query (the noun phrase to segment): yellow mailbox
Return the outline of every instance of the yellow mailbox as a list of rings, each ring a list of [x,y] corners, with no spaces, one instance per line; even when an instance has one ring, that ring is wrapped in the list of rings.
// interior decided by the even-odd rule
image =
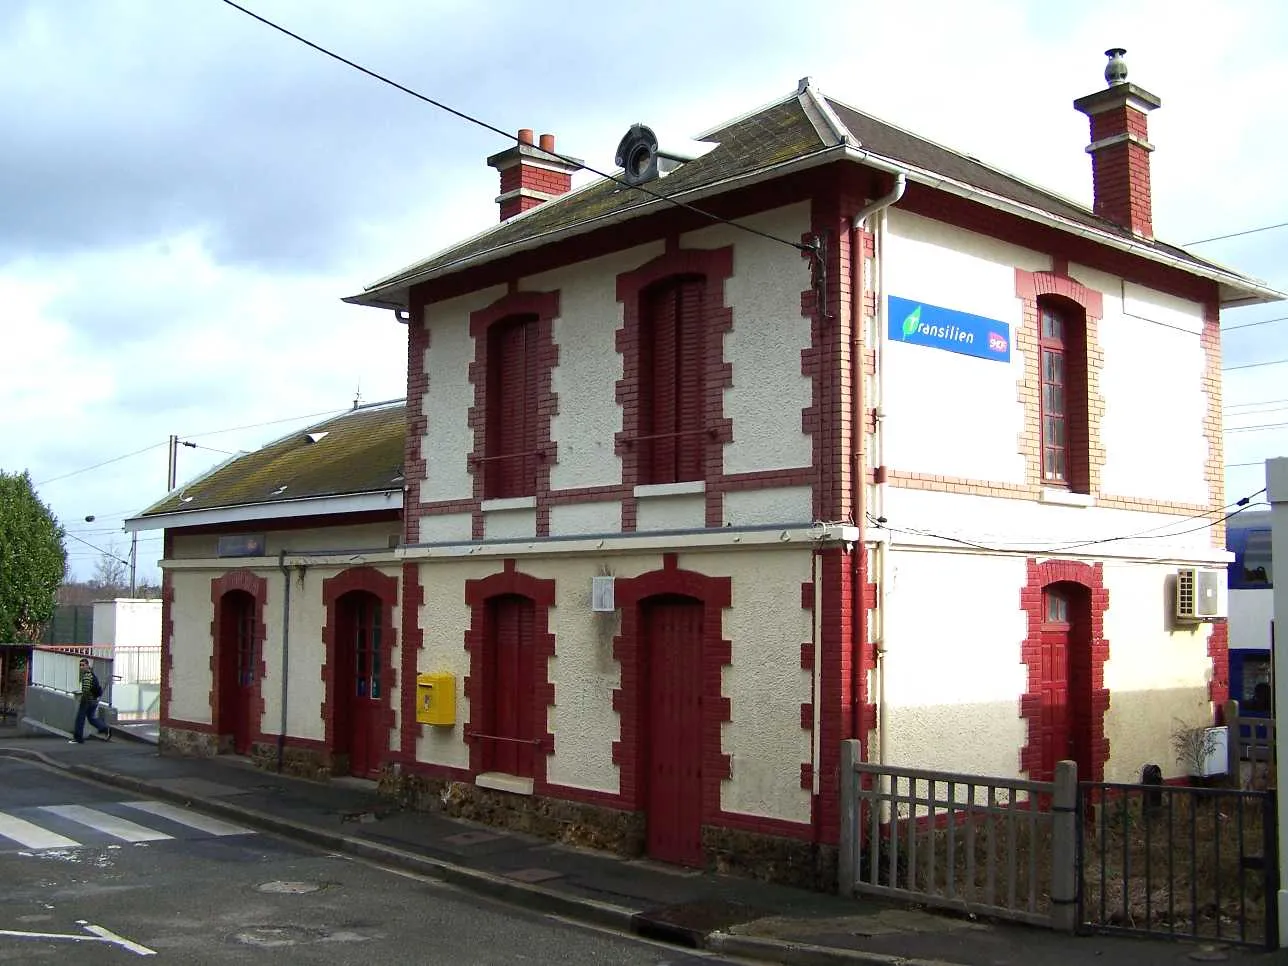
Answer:
[[[418,723],[450,726],[455,724],[455,676],[450,673],[422,673],[417,676],[417,688],[416,719]]]

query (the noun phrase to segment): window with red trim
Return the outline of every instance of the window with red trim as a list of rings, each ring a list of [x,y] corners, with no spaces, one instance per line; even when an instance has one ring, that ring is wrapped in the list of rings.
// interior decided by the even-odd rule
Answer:
[[[703,301],[705,281],[702,277],[684,277],[663,282],[644,293],[641,309],[640,353],[640,437],[635,444],[640,447],[640,483],[659,484],[703,480],[706,437],[704,395],[706,345]]]
[[[488,599],[486,636],[483,665],[484,703],[475,739],[483,744],[483,770],[534,778],[537,743],[534,727],[535,673],[535,604],[530,598],[516,595],[504,595]]]
[[[1039,299],[1039,333],[1041,472],[1043,483],[1053,486],[1063,486],[1077,492],[1089,492],[1089,442],[1087,409],[1086,336],[1085,316],[1079,307],[1062,299]]]
[[[484,499],[530,496],[535,494],[538,432],[537,401],[538,375],[537,318],[531,315],[505,319],[489,327],[487,334],[487,415],[485,439]]]

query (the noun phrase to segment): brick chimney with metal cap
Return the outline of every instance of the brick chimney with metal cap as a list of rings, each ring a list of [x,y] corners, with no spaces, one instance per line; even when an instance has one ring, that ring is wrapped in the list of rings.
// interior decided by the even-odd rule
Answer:
[[[500,219],[504,221],[570,191],[572,173],[580,169],[581,165],[578,159],[562,160],[554,155],[555,139],[553,134],[541,134],[538,147],[533,145],[533,130],[521,129],[518,133],[518,144],[488,158],[487,163],[498,170],[500,175],[500,194],[495,198],[500,208]]]
[[[1154,148],[1148,139],[1147,112],[1162,106],[1159,98],[1128,81],[1123,47],[1105,51],[1109,61],[1104,72],[1108,87],[1074,101],[1074,107],[1090,118],[1090,143],[1085,151],[1092,155],[1094,212],[1146,239],[1153,239],[1150,173],[1150,154]]]

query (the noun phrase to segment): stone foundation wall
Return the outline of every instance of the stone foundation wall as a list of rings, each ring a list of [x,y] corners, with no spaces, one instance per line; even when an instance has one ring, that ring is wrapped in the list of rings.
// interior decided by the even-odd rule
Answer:
[[[162,725],[159,730],[158,749],[160,754],[181,757],[212,757],[222,752],[220,736],[210,733],[167,726]]]
[[[837,884],[838,848],[832,845],[713,826],[704,826],[702,830],[703,851],[708,858],[708,871],[750,878],[822,892],[834,892]]]
[[[347,755],[331,755],[322,749],[293,747],[288,745],[283,749],[282,762],[282,773],[301,778],[318,781],[329,781],[334,774],[346,774],[348,770]],[[278,750],[276,742],[253,742],[250,749],[250,756],[253,764],[260,769],[276,772],[278,767]]]
[[[480,788],[471,784],[413,774],[386,766],[382,771],[379,785],[381,793],[396,800],[404,808],[437,812],[563,843],[630,856],[642,854],[644,847],[644,816],[639,813],[545,797],[522,795]]]
[[[378,782],[381,794],[396,801],[401,808],[440,813],[559,842],[637,858],[646,852],[646,816],[642,813],[543,797],[522,795],[480,788],[469,783],[423,776],[386,765]],[[704,851],[708,870],[825,892],[835,891],[837,876],[837,847],[830,845],[706,825],[701,832]]]

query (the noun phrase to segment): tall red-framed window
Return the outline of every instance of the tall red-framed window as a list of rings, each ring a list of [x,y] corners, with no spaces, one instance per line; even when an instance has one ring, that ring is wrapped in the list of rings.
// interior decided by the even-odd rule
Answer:
[[[484,499],[531,496],[535,494],[538,444],[538,420],[537,413],[538,377],[537,316],[525,315],[503,320],[489,327],[487,335],[487,414],[484,483]]]
[[[660,484],[703,480],[706,437],[704,396],[706,361],[706,344],[703,301],[706,282],[701,276],[687,276],[661,282],[644,293],[641,318],[640,361],[640,411],[641,483]]]
[[[1089,492],[1089,437],[1087,381],[1086,322],[1081,308],[1068,300],[1048,297],[1038,301],[1039,328],[1038,335],[1039,366],[1041,381],[1041,474],[1044,485],[1068,488],[1076,492]]]

